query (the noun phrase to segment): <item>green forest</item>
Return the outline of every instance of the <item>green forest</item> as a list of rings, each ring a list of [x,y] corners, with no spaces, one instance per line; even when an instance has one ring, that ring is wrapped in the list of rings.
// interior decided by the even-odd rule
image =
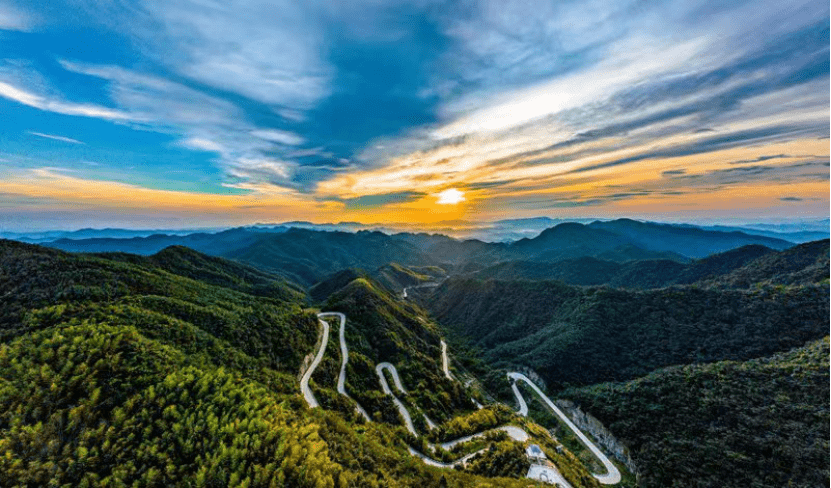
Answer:
[[[407,452],[408,445],[419,445],[401,426],[396,411],[386,408],[371,409],[382,421],[368,423],[351,413],[351,407],[308,409],[300,394],[297,380],[303,358],[314,350],[319,331],[316,316],[304,294],[274,274],[175,247],[153,256],[109,255],[76,255],[8,241],[0,241],[0,277],[2,342],[0,352],[0,487],[74,486],[307,486],[311,487],[480,486],[502,487],[525,486],[522,447],[496,437],[483,444],[487,449],[462,469],[431,468]],[[355,342],[356,358],[350,361],[349,388],[373,394],[378,388],[372,365],[378,359],[400,360],[403,379],[417,394],[406,400],[442,420],[474,410],[458,385],[447,381],[437,390],[415,382],[421,373],[441,385],[437,328],[418,319],[419,311],[397,303],[376,284],[360,279],[328,298],[331,306],[357,315],[349,339]],[[593,479],[577,461],[564,453],[562,462],[577,486],[594,486]],[[323,367],[312,383],[321,400],[341,401]],[[339,363],[339,354],[331,353],[326,360]],[[382,332],[377,335],[372,328],[376,320]],[[480,428],[475,418],[464,425]],[[546,436],[538,426],[535,435]]]
[[[666,368],[629,382],[603,384],[562,392],[562,396],[578,402],[584,411],[591,412],[630,449],[639,471],[640,487],[703,487],[718,486],[728,488],[795,487],[816,487],[829,485],[829,343],[827,337],[801,348],[767,357],[744,362],[728,361]]]

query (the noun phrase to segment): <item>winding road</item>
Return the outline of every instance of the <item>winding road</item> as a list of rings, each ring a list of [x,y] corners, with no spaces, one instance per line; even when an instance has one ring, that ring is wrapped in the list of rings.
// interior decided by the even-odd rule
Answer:
[[[387,369],[391,373],[396,389],[403,394],[407,394],[401,383],[395,366],[387,362],[383,362],[376,365],[376,370],[383,392],[387,395],[391,396],[393,401],[404,419],[408,431],[415,436],[418,436],[411,417],[407,408],[394,394],[390,388],[386,378],[382,370]]]
[[[340,321],[339,339],[342,359],[337,385],[338,393],[352,400],[357,410],[366,420],[371,421],[368,413],[353,399],[347,393],[345,387],[345,376],[349,353],[345,338],[346,315],[338,312],[322,312],[317,316],[323,330],[320,347],[308,369],[303,374],[300,381],[301,392],[310,408],[317,408],[319,404],[309,386],[309,380],[322,359],[328,344],[330,325],[325,319],[336,318]],[[511,387],[519,405],[518,416],[528,416],[528,406],[517,385],[517,381],[524,381],[566,425],[570,428],[586,447],[597,457],[607,470],[606,474],[593,476],[602,484],[610,485],[620,483],[621,475],[616,466],[571,421],[526,375],[516,372],[509,372],[508,377],[512,380]],[[407,407],[394,394],[383,371],[389,371],[396,390],[403,394],[407,393],[403,386],[395,366],[387,361],[376,365],[376,372],[383,392],[391,397],[404,420],[407,429],[414,437],[418,435]],[[495,431],[505,431],[514,441],[525,442],[531,438],[522,428],[507,425],[436,445],[427,444],[433,450],[439,447],[445,450]],[[555,482],[567,487],[571,486],[554,467],[537,464],[533,464],[526,477],[551,483]],[[419,458],[429,465],[442,468],[451,468],[465,463],[484,449],[468,454],[457,460],[450,463],[439,462],[409,447],[410,454]],[[445,341],[441,340],[442,369],[446,378],[453,379],[449,369],[449,360]],[[428,428],[433,429],[437,426],[423,413]],[[405,287],[404,294],[405,299],[408,293]]]
[[[527,405],[516,384],[517,381],[523,381],[531,387],[534,391],[545,403],[574,433],[581,441],[598,459],[603,464],[608,473],[602,475],[596,474],[592,475],[602,484],[610,485],[619,483],[621,480],[621,475],[619,470],[599,448],[593,443],[588,438],[551,400],[550,398],[541,391],[539,387],[523,374],[516,372],[510,372],[507,376],[512,379],[512,388],[521,406],[518,413],[523,416],[527,416]]]
[[[309,386],[309,381],[314,371],[321,361],[325,352],[328,343],[329,331],[329,324],[321,319],[318,314],[319,322],[323,329],[323,331],[320,348],[317,353],[308,369],[304,373],[301,378],[300,385],[302,393],[306,401],[310,408],[315,408],[319,406],[319,404]]]
[[[340,320],[339,339],[342,361],[337,384],[337,392],[349,399],[355,404],[356,409],[367,421],[371,420],[368,414],[358,402],[353,399],[346,391],[345,387],[346,367],[348,362],[349,354],[345,338],[346,317],[343,313],[337,312],[318,313],[320,319],[332,315]]]
[[[440,343],[441,347],[442,363],[442,367],[445,377],[450,380],[454,380],[449,370],[449,359],[447,353],[447,345],[445,341],[441,339]]]
[[[424,283],[417,285],[408,286],[404,288],[402,294],[402,298],[407,299],[408,297],[408,290],[410,289],[423,288],[436,287],[442,284],[443,280],[442,282],[432,282]]]

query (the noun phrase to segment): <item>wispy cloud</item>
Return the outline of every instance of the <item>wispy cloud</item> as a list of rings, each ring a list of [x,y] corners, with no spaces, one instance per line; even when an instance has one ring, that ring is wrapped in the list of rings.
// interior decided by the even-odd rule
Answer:
[[[245,112],[235,104],[174,81],[113,66],[102,66],[83,64],[64,60],[60,62],[67,70],[105,80],[109,83],[110,96],[120,109],[129,114],[136,125],[147,129],[169,133],[180,137],[179,144],[190,149],[217,153],[220,164],[225,168],[226,174],[237,182],[244,181],[285,186],[297,186],[291,179],[294,162],[290,160],[276,161],[274,154],[288,151],[287,146],[296,146],[304,142],[303,138],[289,131],[259,127],[248,121]]]
[[[155,0],[56,3],[55,8],[83,9],[95,29],[105,25],[126,38],[133,57],[97,63],[59,59],[61,71],[34,60],[31,66],[0,65],[0,97],[48,112],[97,118],[172,138],[157,151],[198,150],[200,164],[215,164],[221,171],[219,184],[266,198],[287,196],[348,212],[399,209],[448,212],[529,212],[542,209],[642,209],[651,204],[661,208],[726,207],[743,192],[751,194],[741,205],[794,207],[811,203],[827,173],[829,112],[828,5],[814,0],[735,2],[708,1],[658,2],[599,0],[476,0],[457,2],[372,0],[349,2]],[[455,205],[436,205],[437,197],[453,190],[465,196]],[[785,206],[782,194],[804,199]],[[75,93],[78,80],[93,82]],[[50,79],[31,75],[38,70]]]
[[[85,144],[85,143],[76,139],[58,135],[48,134],[32,131],[26,131],[26,133],[35,136],[48,139],[74,144]]]
[[[243,0],[238,2],[209,2],[193,0],[139,0],[135,5],[107,4],[90,5],[94,18],[121,32],[126,28],[137,46],[157,62],[173,72],[206,85],[262,102],[298,115],[295,111],[307,109],[330,92],[331,68],[325,59],[326,47],[321,16],[313,5],[290,1]]]
[[[15,101],[22,104],[45,111],[66,115],[81,116],[114,120],[126,120],[130,118],[127,114],[117,110],[92,104],[74,103],[56,99],[52,99],[28,91],[22,88],[16,87],[11,84],[0,81],[0,97]]]
[[[0,2],[0,30],[21,31],[27,31],[31,30],[34,24],[34,20],[31,15],[14,6],[9,4],[5,2]]]

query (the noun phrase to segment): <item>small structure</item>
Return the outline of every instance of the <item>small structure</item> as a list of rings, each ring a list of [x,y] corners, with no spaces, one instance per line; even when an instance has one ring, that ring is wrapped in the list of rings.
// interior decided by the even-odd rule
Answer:
[[[538,445],[534,444],[530,444],[526,449],[526,454],[529,459],[533,462],[543,462],[547,460],[547,458],[545,454]]]

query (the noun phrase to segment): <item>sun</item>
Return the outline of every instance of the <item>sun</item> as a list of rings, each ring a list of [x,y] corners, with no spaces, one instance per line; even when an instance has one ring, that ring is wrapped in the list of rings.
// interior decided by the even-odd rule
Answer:
[[[437,203],[439,204],[448,205],[457,204],[465,200],[464,193],[455,188],[451,188],[441,192],[437,194],[438,198]]]

